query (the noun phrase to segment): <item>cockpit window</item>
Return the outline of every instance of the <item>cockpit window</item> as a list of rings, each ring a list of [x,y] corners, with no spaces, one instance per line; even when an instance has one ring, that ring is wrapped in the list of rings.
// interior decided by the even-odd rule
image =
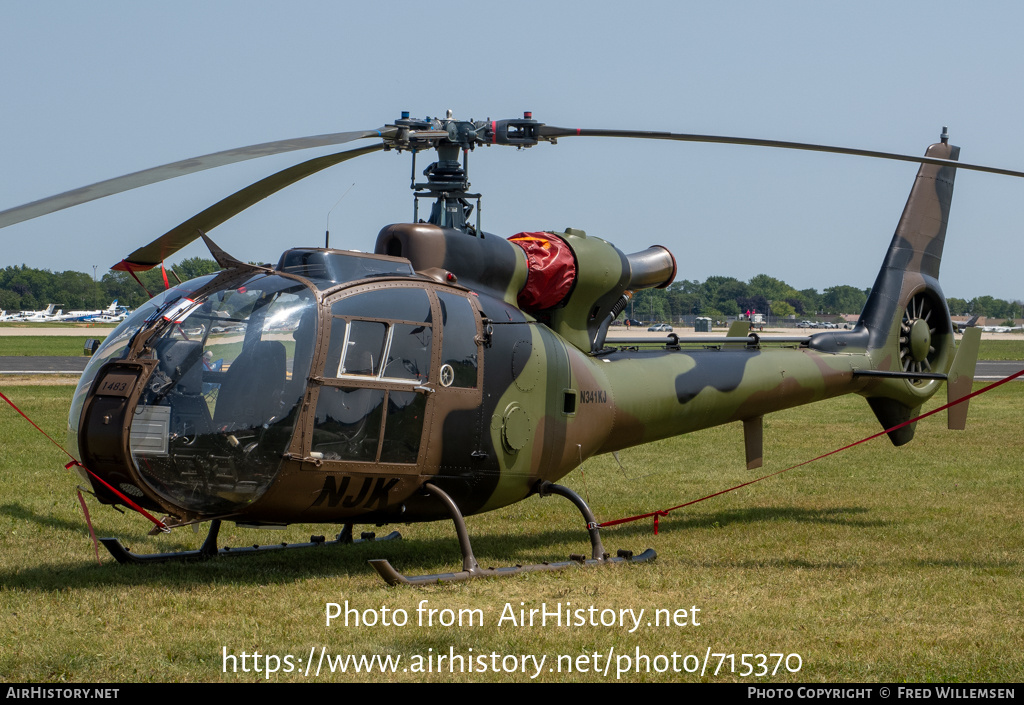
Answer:
[[[388,325],[380,322],[355,320],[346,326],[346,321],[338,320],[338,333],[343,333],[345,338],[341,351],[341,363],[334,376],[354,375],[376,377],[380,375],[387,339]]]
[[[69,414],[68,432],[69,446],[78,452],[78,427],[84,403],[91,389],[96,376],[101,367],[111,360],[123,358],[133,337],[143,326],[151,315],[167,302],[186,296],[209,283],[217,274],[212,274],[183,283],[159,294],[138,308],[115,328],[106,338],[91,358],[78,384]]]
[[[312,249],[295,249],[284,252],[277,268],[277,270],[305,277],[313,281],[322,290],[340,283],[380,276],[413,276],[414,272],[410,263],[406,261],[369,256],[362,254]]]
[[[382,377],[407,380],[422,383],[427,381],[430,371],[432,332],[431,326],[396,323],[391,326],[391,335],[387,355],[387,362],[382,372]]]
[[[423,290],[405,288],[370,291],[343,299],[332,306],[331,333],[325,375],[342,378],[352,376],[425,383],[429,378],[433,335],[429,297]]]
[[[430,299],[425,290],[399,287],[374,289],[343,298],[333,304],[329,343],[324,372],[326,384],[320,387],[311,446],[311,452],[327,461],[352,461],[412,464],[416,462],[420,450],[433,348],[433,331]]]
[[[151,345],[158,362],[137,405],[129,441],[139,475],[156,491],[181,507],[200,512],[228,512],[256,500],[272,483],[291,438],[305,390],[316,340],[317,312],[315,296],[306,286],[281,276],[260,274],[233,288],[216,291],[200,301],[184,305]]]
[[[394,320],[403,320],[414,322],[431,323],[432,317],[429,298],[424,290],[402,287],[376,289],[341,299],[332,305],[332,315],[365,319]]]

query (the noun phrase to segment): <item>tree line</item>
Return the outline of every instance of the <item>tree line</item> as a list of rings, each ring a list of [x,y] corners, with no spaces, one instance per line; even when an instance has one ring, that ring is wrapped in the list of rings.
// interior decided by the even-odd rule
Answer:
[[[75,271],[55,272],[21,266],[7,266],[0,271],[0,309],[9,312],[24,310],[40,310],[53,302],[65,311],[76,310],[90,310],[104,308],[116,299],[119,304],[134,309],[146,302],[150,297],[130,273],[110,271],[95,279],[93,275]],[[221,268],[212,260],[197,257],[185,260],[166,271],[170,285],[217,271]],[[165,289],[164,279],[160,266],[145,272],[135,273],[147,291],[155,295]]]
[[[749,312],[768,313],[773,317],[826,318],[847,314],[860,314],[871,290],[842,285],[826,288],[822,293],[813,288],[796,290],[785,282],[765,274],[759,274],[746,283],[733,277],[713,276],[702,282],[695,280],[678,280],[665,289],[650,289],[638,291],[626,311],[632,318],[648,321],[676,321],[686,315],[699,315],[721,320]],[[981,296],[970,300],[951,298],[947,299],[951,315],[975,315],[1011,320],[1022,317],[1024,305],[1020,300],[1008,301],[990,296]]]
[[[797,290],[783,281],[765,274],[760,274],[745,282],[726,276],[711,276],[702,282],[697,280],[678,280],[665,289],[646,289],[638,291],[624,313],[633,318],[648,321],[676,321],[686,315],[699,315],[721,320],[747,312],[769,313],[774,317],[816,318],[860,313],[871,290],[842,285],[826,288],[822,293],[813,288]],[[122,305],[135,309],[150,297],[130,273],[109,271],[96,280],[92,275],[75,271],[54,272],[19,265],[0,269],[0,308],[7,311],[40,310],[50,303],[56,303],[66,311],[104,308],[115,298]],[[1011,302],[989,296],[980,296],[973,299],[948,298],[951,315],[976,315],[1012,320],[1022,317],[1022,301]],[[166,269],[170,285],[217,271],[219,267],[213,260],[195,256]],[[148,292],[155,294],[165,289],[162,270],[158,267],[137,275]]]

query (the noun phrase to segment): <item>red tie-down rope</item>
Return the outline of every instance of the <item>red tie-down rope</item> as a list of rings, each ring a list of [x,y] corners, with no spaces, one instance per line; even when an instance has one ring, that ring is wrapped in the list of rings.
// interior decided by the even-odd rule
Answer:
[[[91,522],[91,518],[84,499],[80,487],[76,491],[78,500],[83,511],[89,531],[94,547],[94,553],[98,564],[102,565],[99,557],[98,542],[96,535]]]
[[[599,524],[600,527],[608,527],[654,517],[654,532],[657,536],[660,517],[666,516],[671,512],[761,481],[803,466],[846,450],[894,431],[947,409],[993,389],[1019,377],[1024,375],[1024,368],[1016,373],[956,400],[906,421],[850,444],[776,472],[694,500],[669,508],[629,517],[607,521]]]
[[[163,522],[155,518],[132,500],[82,464],[59,443],[43,430],[5,395],[0,391],[0,398],[25,419],[54,445],[72,460],[64,466],[67,470],[76,465],[80,467],[119,498],[128,506],[144,516],[157,526],[161,531],[166,533],[171,530]],[[88,511],[86,517],[88,522]],[[90,522],[90,533],[92,531]]]

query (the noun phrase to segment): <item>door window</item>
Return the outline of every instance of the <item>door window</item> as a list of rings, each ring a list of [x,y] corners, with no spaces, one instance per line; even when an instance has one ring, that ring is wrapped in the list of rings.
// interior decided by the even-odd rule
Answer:
[[[425,385],[430,381],[433,341],[432,311],[428,294],[422,289],[385,287],[343,298],[333,304],[330,334],[324,373],[325,383],[321,388],[317,405],[311,450],[327,460],[393,463],[416,463],[419,453],[427,404]]]

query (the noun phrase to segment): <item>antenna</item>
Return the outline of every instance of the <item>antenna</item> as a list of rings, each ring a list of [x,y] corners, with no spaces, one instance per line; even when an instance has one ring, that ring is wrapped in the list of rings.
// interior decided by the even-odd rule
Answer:
[[[333,211],[350,191],[356,185],[354,181],[339,198],[329,211],[327,218],[327,228],[325,234],[325,249],[330,249],[329,240],[329,228],[330,218]]]

